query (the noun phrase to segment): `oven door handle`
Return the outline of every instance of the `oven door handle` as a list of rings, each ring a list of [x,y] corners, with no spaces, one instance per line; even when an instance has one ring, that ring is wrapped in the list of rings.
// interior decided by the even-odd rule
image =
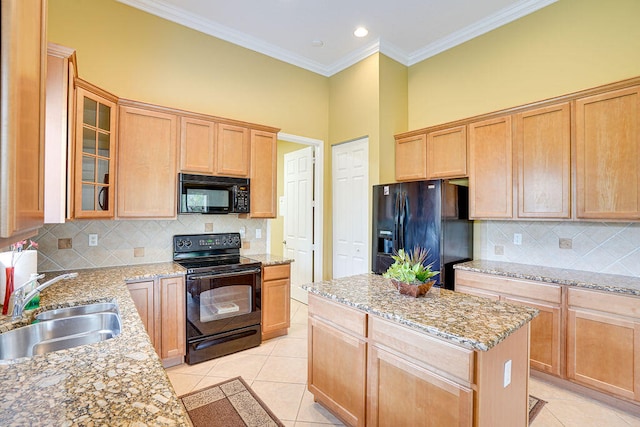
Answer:
[[[194,274],[188,275],[188,279],[199,279],[218,278],[235,277],[250,274],[256,274],[261,272],[261,270],[257,268],[255,269],[245,270],[229,273],[212,274],[210,273],[198,274]]]

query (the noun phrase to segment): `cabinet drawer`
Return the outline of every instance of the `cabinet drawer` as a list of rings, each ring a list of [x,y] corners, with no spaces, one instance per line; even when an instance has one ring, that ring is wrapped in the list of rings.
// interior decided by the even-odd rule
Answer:
[[[265,266],[263,268],[263,275],[262,280],[265,281],[280,279],[288,279],[290,276],[290,264],[286,264]]]
[[[336,303],[330,301],[324,298],[309,293],[308,302],[308,310],[310,315],[322,318],[330,322],[356,334],[363,337],[367,337],[367,314],[352,308]]]
[[[606,312],[634,318],[640,319],[640,298],[636,297],[623,295],[610,292],[602,292],[580,289],[568,288],[568,305],[574,307],[578,307]]]
[[[562,293],[560,285],[550,284],[518,279],[513,279],[505,277],[488,274],[460,270],[456,270],[456,286],[461,285],[498,293],[528,298],[546,302],[560,304],[562,300]]]
[[[386,347],[406,355],[421,363],[432,367],[442,373],[446,373],[467,383],[473,383],[474,351],[447,343],[443,341],[409,329],[405,326],[397,324],[372,316],[369,319],[369,337],[376,346]]]

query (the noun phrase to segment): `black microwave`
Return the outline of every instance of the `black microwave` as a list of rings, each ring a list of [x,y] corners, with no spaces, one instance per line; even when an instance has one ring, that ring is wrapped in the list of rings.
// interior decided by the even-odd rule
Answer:
[[[250,209],[249,198],[249,179],[188,174],[178,174],[179,187],[178,214],[194,213],[209,214],[249,213]]]

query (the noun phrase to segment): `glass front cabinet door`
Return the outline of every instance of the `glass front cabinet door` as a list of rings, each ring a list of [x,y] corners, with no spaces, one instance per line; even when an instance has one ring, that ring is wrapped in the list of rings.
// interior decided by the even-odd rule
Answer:
[[[74,218],[112,218],[114,214],[114,184],[116,136],[116,98],[110,99],[107,94],[98,89],[91,91],[91,86],[77,79],[76,100],[75,169],[74,190]]]

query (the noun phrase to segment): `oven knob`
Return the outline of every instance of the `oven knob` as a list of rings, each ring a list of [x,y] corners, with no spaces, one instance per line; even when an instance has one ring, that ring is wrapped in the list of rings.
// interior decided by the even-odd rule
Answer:
[[[189,240],[188,240],[184,242],[184,245],[188,248],[192,246],[192,242]]]
[[[183,246],[184,242],[182,240],[178,240],[176,244],[178,248],[184,247]]]
[[[240,243],[240,237],[238,236],[234,236],[233,239],[233,243],[236,244]]]

